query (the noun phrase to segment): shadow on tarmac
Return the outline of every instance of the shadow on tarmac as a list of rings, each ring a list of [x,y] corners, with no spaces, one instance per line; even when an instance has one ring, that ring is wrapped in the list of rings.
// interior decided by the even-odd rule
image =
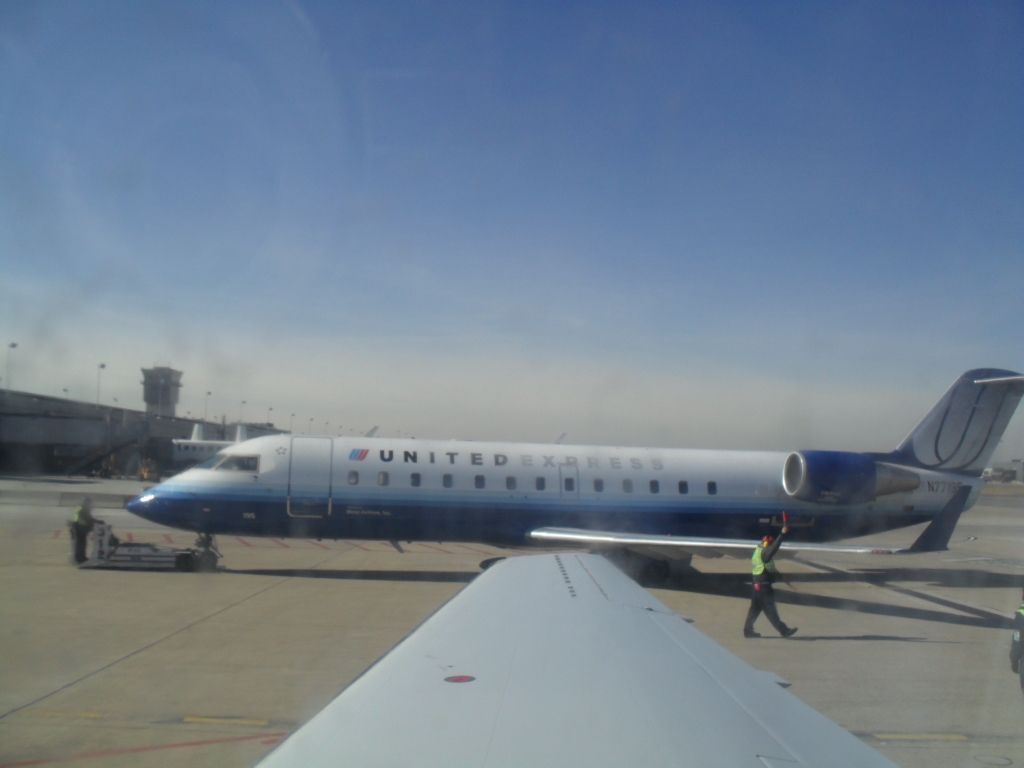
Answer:
[[[905,578],[904,570],[873,573],[868,577],[848,573],[800,574],[789,578],[793,585],[836,582],[865,582],[936,605],[936,609],[898,605],[860,599],[830,597],[799,590],[799,586],[788,589],[780,584],[776,591],[777,603],[813,607],[958,625],[997,629],[1013,629],[1013,622],[1011,618],[963,604],[890,584],[879,574],[884,573],[891,578]],[[224,573],[246,575],[367,581],[470,583],[480,571],[428,571],[337,569],[224,569]],[[644,583],[642,586],[747,599],[750,594],[750,578],[740,574],[706,574],[695,571],[688,571],[675,575],[664,583]],[[859,635],[855,636],[827,636],[795,638],[805,640],[881,640],[915,642],[932,642],[921,638],[891,636]],[[1014,580],[1012,586],[1019,586],[1020,577],[1006,577]],[[933,571],[936,575],[949,573],[944,571]],[[1003,574],[987,574],[1001,579]]]
[[[837,569],[806,560],[797,561],[825,571],[820,573],[802,573],[789,576],[792,581],[804,583],[825,583],[864,582],[876,585],[892,582],[916,582],[932,586],[963,588],[1010,588],[1020,590],[1024,585],[1024,576],[1008,573],[999,573],[977,569],[899,568],[858,568],[847,571]]]
[[[778,584],[775,595],[777,603],[848,611],[881,616],[888,616],[949,624],[996,629],[1013,629],[1013,620],[1009,617],[889,583],[888,578],[915,580],[915,576],[908,576],[906,568],[896,571],[875,571],[867,577],[861,574],[838,571],[820,574],[798,574],[787,577],[794,586],[787,589],[783,583]],[[750,577],[743,574],[705,574],[695,571],[685,571],[674,575],[663,584],[643,583],[648,587],[685,591],[747,599],[751,592]],[[800,591],[800,587],[819,583],[858,582],[867,583],[947,609],[943,610],[885,603],[860,599],[832,597]],[[1003,574],[984,574],[993,577],[993,581],[980,582],[990,586],[1010,586],[1018,589],[1022,581],[1021,577],[1007,575],[1008,583],[1002,584]],[[958,573],[936,570],[927,570],[936,577]]]
[[[236,569],[222,568],[220,572],[234,574],[284,577],[370,581],[431,582],[454,583],[469,583],[480,573],[476,571],[418,571],[396,570],[298,569]]]
[[[956,644],[949,641],[937,641],[922,637],[909,637],[890,635],[871,634],[855,635],[805,635],[801,634],[797,636],[786,638],[772,634],[764,634],[759,637],[747,639],[758,640],[784,640],[788,642],[846,641],[893,642],[926,643],[931,644]]]

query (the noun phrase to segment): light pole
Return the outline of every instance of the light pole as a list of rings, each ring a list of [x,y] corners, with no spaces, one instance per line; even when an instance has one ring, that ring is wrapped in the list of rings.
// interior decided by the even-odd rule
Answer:
[[[19,346],[17,342],[10,342],[7,347],[6,360],[6,388],[11,391],[12,387],[12,382],[10,370],[11,360],[11,351]]]
[[[293,411],[290,415],[289,424],[289,433],[292,433],[294,430],[294,420],[295,414]]]
[[[98,406],[100,402],[101,382],[101,375],[102,371],[106,368],[106,363],[100,362],[97,367],[97,376],[96,399],[96,403]]]
[[[204,402],[203,420],[205,423],[207,419],[208,399],[212,393],[211,391],[205,391]]]
[[[273,411],[273,407],[272,406],[268,406],[267,412],[267,416],[266,421],[268,425],[272,425],[271,419],[271,415]]]
[[[314,418],[312,415],[310,418],[309,416],[309,425],[308,429],[307,434],[312,434],[312,429]]]
[[[246,400],[241,400],[240,407],[239,424],[242,424],[244,421],[244,409],[247,402]]]

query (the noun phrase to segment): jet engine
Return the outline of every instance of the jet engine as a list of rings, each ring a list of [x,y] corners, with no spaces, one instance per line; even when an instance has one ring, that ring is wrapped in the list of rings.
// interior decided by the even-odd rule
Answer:
[[[790,453],[785,462],[783,472],[783,487],[786,494],[795,499],[820,503],[851,504],[867,502],[884,495],[915,490],[922,483],[919,475],[906,469],[878,461],[866,454],[834,451],[804,451]]]

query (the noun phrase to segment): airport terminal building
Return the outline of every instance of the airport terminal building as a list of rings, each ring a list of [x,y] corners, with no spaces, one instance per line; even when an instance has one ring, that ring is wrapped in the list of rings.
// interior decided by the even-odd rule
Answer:
[[[143,463],[148,460],[163,468],[170,466],[172,439],[189,438],[196,424],[202,424],[207,439],[226,439],[233,427],[221,422],[209,422],[176,416],[182,372],[168,367],[142,369],[145,411],[19,391],[0,390],[0,471],[27,473],[63,473],[136,474]],[[250,425],[249,435],[274,432],[270,425]]]

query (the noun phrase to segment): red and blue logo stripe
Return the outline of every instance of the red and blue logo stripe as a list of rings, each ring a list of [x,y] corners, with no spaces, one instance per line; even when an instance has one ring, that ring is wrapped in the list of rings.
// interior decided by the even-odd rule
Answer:
[[[349,457],[350,461],[364,461],[370,451],[367,449],[353,449],[350,453]]]

